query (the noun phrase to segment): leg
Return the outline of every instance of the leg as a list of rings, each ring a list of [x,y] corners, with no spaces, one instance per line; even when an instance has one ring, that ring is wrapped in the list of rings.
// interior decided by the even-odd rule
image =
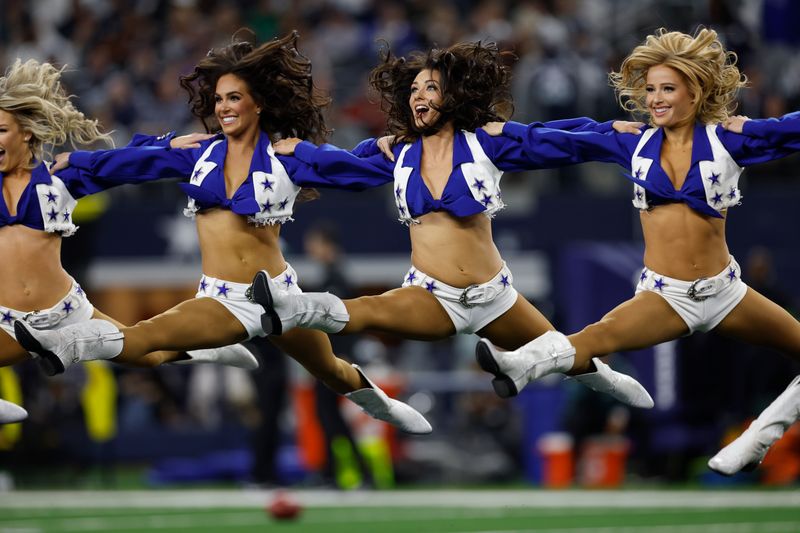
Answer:
[[[494,375],[493,385],[497,394],[503,397],[514,396],[529,382],[548,374],[560,372],[574,374],[579,382],[597,391],[608,393],[623,402],[633,406],[651,408],[654,402],[645,389],[631,377],[615,372],[596,357],[617,351],[652,345],[678,337],[689,329],[684,322],[660,296],[644,291],[614,309],[599,321],[569,338],[551,329],[543,318],[538,321],[536,327],[548,329],[545,333],[512,351],[504,352],[498,351],[490,340],[481,339],[476,349],[476,357],[481,367]],[[512,345],[514,329],[518,329],[520,337],[529,334],[517,324],[520,318],[525,319],[525,306],[518,303],[480,333],[494,336],[497,341]],[[661,329],[655,332],[649,326],[654,323],[661,325]]]
[[[377,296],[367,296],[344,301],[329,293],[313,293],[293,294],[277,289],[266,271],[261,271],[255,275],[251,289],[251,299],[265,308],[261,321],[264,331],[277,335],[296,327],[320,330],[329,333],[353,333],[373,329],[397,334],[405,338],[424,340],[438,340],[454,334],[455,328],[447,314],[434,296],[420,287],[407,287],[392,290]]]
[[[751,470],[760,464],[769,449],[800,416],[800,377],[796,377],[789,385],[751,424],[743,434],[712,457],[708,464],[711,469],[724,475],[732,475],[742,470]],[[744,298],[720,324],[717,329],[725,335],[756,344],[779,350],[797,359],[800,354],[800,324],[787,311],[749,287]]]
[[[516,302],[508,311],[476,333],[482,337],[488,338],[494,345],[506,350],[514,350],[524,345],[548,331],[555,330],[554,326],[530,303],[519,294]]]
[[[404,338],[422,340],[438,340],[455,335],[455,327],[443,307],[431,293],[420,287],[412,286],[391,290],[378,296],[367,296],[343,301],[350,316],[350,320],[341,332],[346,333],[354,333],[372,329],[396,334]]]
[[[188,351],[201,348],[214,348],[240,342],[246,339],[248,335],[243,325],[221,304],[208,297],[186,301],[157,316],[121,330],[114,324],[105,320],[93,319],[54,330],[35,330],[22,321],[15,321],[15,333],[19,342],[26,350],[41,356],[37,361],[48,376],[62,372],[73,363],[84,360],[111,359],[125,363],[132,363],[151,352],[158,350]]]
[[[324,382],[326,386],[343,395],[358,405],[370,416],[390,423],[409,433],[424,434],[431,432],[431,426],[423,416],[408,405],[390,398],[376,385],[368,379],[358,367],[350,364],[334,355],[328,337],[320,331],[304,329],[294,329],[278,337],[269,337],[273,343],[299,362],[316,377]]]
[[[136,367],[151,368],[176,360],[186,358],[185,352],[171,351],[156,351],[148,354],[142,357],[128,361],[126,360],[117,358],[115,362]],[[91,318],[105,320],[112,323],[120,329],[124,329],[127,325],[122,323],[111,317],[101,312],[96,308]]]

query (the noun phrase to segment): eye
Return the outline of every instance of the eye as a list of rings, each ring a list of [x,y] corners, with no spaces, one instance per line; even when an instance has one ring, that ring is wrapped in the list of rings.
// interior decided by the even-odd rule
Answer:
[[[240,99],[241,98],[237,95],[232,95],[230,98],[231,101],[239,101]]]
[[[674,91],[674,87],[668,86],[663,88],[665,92],[670,92]]]
[[[215,103],[219,103],[223,100],[222,99],[219,95],[215,95],[214,98]]]
[[[412,95],[416,93],[418,90],[418,88],[416,87],[412,87],[411,89],[411,93]]]
[[[650,93],[653,92],[654,92],[654,88],[652,86],[648,86],[647,88],[646,86],[646,92]]]

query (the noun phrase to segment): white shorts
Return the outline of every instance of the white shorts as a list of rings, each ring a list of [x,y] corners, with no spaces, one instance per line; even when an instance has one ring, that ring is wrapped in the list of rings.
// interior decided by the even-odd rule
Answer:
[[[705,332],[712,330],[733,310],[744,297],[748,287],[741,279],[741,268],[732,256],[729,265],[721,272],[713,277],[703,278],[693,281],[684,281],[666,277],[645,268],[642,272],[635,293],[647,290],[662,296],[683,320],[687,324],[690,334],[696,331]]]
[[[56,329],[89,320],[93,316],[94,308],[77,282],[73,278],[71,287],[68,293],[56,304],[47,310],[29,311],[21,311],[0,306],[0,326],[7,333],[16,340],[13,324],[15,320],[22,320],[37,329],[46,330]]]
[[[195,298],[206,297],[213,298],[227,308],[245,328],[250,339],[257,336],[264,337],[265,333],[261,325],[261,316],[264,312],[264,307],[249,300],[245,294],[250,285],[246,283],[238,283],[219,279],[204,275],[202,275]],[[297,283],[297,275],[294,269],[287,262],[287,268],[280,274],[272,278],[273,282],[281,288],[292,294],[298,294],[303,293]]]
[[[465,288],[452,287],[428,275],[412,266],[406,274],[402,287],[419,286],[431,292],[439,301],[447,313],[454,325],[457,333],[475,333],[499,317],[511,308],[517,300],[517,292],[513,287],[513,276],[504,261],[500,272],[486,283],[471,285]]]

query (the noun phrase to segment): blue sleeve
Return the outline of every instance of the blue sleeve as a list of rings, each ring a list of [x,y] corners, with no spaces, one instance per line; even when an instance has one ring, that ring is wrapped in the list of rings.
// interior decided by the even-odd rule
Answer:
[[[368,157],[359,157],[350,152],[328,144],[324,144],[318,147],[310,142],[304,141],[296,145],[294,157],[278,156],[295,184],[302,186],[354,190],[361,190],[382,185],[394,180],[393,170],[394,163],[385,158],[382,153]]]
[[[563,119],[539,123],[532,123],[543,127],[575,132],[584,131],[590,131],[600,133],[605,133],[613,131],[613,121],[608,121],[599,123],[588,117],[579,117],[577,118]]]
[[[370,138],[362,141],[350,152],[360,158],[369,157],[381,153],[381,152],[378,146],[378,139],[374,138]]]
[[[722,143],[737,163],[741,166],[746,166],[778,159],[793,154],[800,150],[800,112],[793,112],[777,119],[754,119],[745,121],[742,134],[733,133],[717,125],[716,132]]]
[[[133,136],[131,140],[125,147],[137,147],[150,146],[169,147],[172,139],[176,136],[176,132],[173,131],[159,136],[154,136],[137,133]]]
[[[508,121],[503,128],[503,135],[495,137],[490,136],[482,130],[477,130],[478,139],[488,156],[499,169],[506,171],[516,171],[558,167],[593,161],[617,163],[629,169],[632,149],[638,141],[638,136],[631,134],[619,134],[615,132],[601,133],[590,131],[573,132],[548,128],[536,123],[528,125]]]
[[[171,149],[154,146],[126,147],[112,150],[88,151],[77,151],[70,154],[68,167],[57,172],[57,176],[62,180],[73,195],[77,198],[123,184],[134,184],[166,178],[187,177],[191,174],[200,149]]]

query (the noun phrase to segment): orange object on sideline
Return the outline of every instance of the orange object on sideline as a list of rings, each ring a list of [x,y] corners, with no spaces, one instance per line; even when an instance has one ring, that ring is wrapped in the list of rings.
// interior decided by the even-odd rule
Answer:
[[[581,485],[588,488],[609,488],[618,487],[624,482],[627,458],[630,447],[629,440],[621,436],[598,436],[589,438],[584,443],[578,465],[578,480]]]
[[[297,443],[303,464],[309,471],[318,471],[323,468],[327,460],[327,452],[324,435],[316,411],[316,399],[312,381],[306,384],[299,384],[292,387],[292,395],[296,419]]]
[[[542,485],[549,488],[563,488],[572,485],[574,474],[573,439],[570,434],[556,432],[545,434],[537,440],[537,449],[543,460],[542,465]]]

